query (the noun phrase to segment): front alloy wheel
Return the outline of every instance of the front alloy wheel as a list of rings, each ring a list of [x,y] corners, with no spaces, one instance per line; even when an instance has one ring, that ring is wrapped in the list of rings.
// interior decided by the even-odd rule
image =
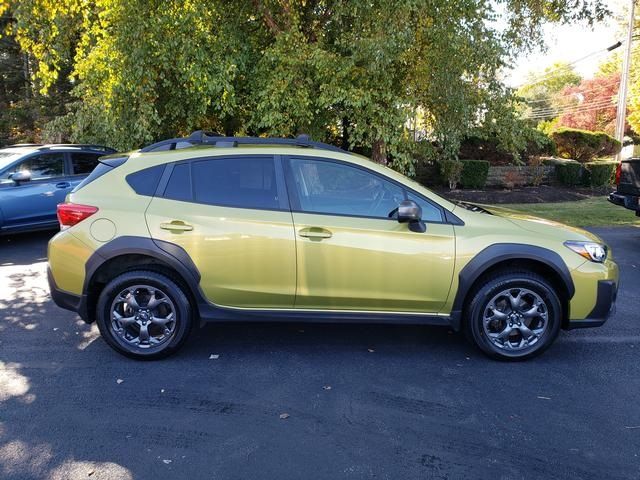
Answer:
[[[483,325],[484,333],[497,348],[509,350],[520,350],[536,344],[543,335],[547,328],[548,308],[543,299],[533,291],[525,288],[515,288],[502,291],[493,297],[489,302],[484,312]]]
[[[469,339],[485,353],[493,358],[507,360],[520,360],[532,357],[541,353],[552,344],[559,333],[562,315],[562,308],[559,298],[552,285],[543,277],[532,272],[516,271],[504,271],[491,277],[484,279],[475,292],[466,310],[465,331]]]

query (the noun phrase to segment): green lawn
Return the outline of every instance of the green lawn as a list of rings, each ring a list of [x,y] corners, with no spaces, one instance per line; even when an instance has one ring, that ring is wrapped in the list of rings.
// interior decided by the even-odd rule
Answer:
[[[512,209],[575,226],[606,226],[617,225],[640,226],[640,217],[636,217],[633,211],[612,204],[602,197],[595,197],[585,200],[569,202],[530,204],[509,204],[500,206]]]

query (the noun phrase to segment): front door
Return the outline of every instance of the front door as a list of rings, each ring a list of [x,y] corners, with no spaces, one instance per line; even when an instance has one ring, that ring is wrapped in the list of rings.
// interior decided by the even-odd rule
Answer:
[[[296,284],[295,239],[291,215],[286,198],[283,175],[277,175],[273,156],[254,155],[250,156],[216,157],[177,163],[173,166],[164,192],[153,199],[146,213],[147,224],[153,238],[179,245],[187,252],[201,273],[201,289],[210,302],[222,306],[261,308],[293,308]]]
[[[398,223],[393,217],[393,211],[401,201],[408,198],[418,200],[415,193],[407,191],[404,187],[370,170],[334,160],[299,157],[286,160],[287,183],[292,204],[297,243],[298,284],[295,308],[437,313],[446,301],[450,289],[454,265],[454,227],[444,222],[441,208],[420,197],[420,202],[427,227],[425,234],[410,231],[407,224]]]

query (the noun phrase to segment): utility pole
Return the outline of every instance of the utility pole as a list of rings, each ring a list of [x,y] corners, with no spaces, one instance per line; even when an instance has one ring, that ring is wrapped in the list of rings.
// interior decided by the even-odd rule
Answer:
[[[631,50],[633,37],[635,0],[630,0],[630,7],[627,39],[623,61],[622,73],[618,95],[618,101],[616,123],[615,138],[622,143],[624,139],[624,135],[628,89],[628,84],[631,56]],[[617,162],[621,160],[621,153],[618,153],[616,157]]]

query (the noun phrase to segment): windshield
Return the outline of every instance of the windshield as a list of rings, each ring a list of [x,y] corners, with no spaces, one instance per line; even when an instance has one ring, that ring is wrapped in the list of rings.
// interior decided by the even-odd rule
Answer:
[[[1,171],[10,164],[19,158],[23,155],[22,153],[10,152],[1,152],[0,150],[0,171]]]

